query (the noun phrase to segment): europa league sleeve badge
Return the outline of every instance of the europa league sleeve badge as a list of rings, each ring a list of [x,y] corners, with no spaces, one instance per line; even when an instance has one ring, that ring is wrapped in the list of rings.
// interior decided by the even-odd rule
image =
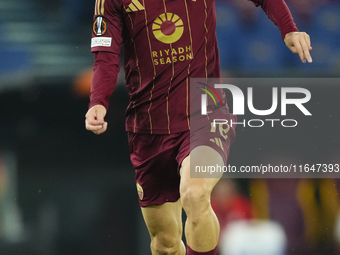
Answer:
[[[93,28],[93,32],[95,36],[102,36],[107,32],[108,24],[107,19],[102,16],[97,16],[95,20],[94,19]]]

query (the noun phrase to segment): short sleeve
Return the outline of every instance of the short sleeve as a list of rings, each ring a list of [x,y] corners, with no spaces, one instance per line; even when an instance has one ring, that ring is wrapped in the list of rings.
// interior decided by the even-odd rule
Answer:
[[[96,0],[94,18],[92,30],[91,51],[94,52],[102,51],[106,51],[119,54],[120,52],[122,41],[123,41],[122,36],[123,25],[121,13],[119,7],[115,5],[114,0]]]

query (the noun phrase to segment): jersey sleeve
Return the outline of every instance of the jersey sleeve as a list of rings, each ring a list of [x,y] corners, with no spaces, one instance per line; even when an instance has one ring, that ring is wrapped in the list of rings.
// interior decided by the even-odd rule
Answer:
[[[297,32],[298,30],[288,7],[284,0],[251,0],[255,5],[256,6],[261,6],[269,18],[269,19],[273,21],[276,26],[278,27],[281,32],[281,36],[283,41],[284,39],[286,34],[290,32]]]
[[[94,18],[92,30],[91,51],[94,52],[105,51],[120,54],[121,45],[123,40],[122,35],[123,26],[121,10],[119,6],[117,6],[114,0],[96,0]]]
[[[92,84],[91,87],[89,109],[95,105],[103,105],[108,111],[109,103],[109,99],[114,90],[116,86],[118,74],[120,69],[119,60],[119,55],[114,53],[108,52],[94,52],[95,58],[95,62],[93,70]]]

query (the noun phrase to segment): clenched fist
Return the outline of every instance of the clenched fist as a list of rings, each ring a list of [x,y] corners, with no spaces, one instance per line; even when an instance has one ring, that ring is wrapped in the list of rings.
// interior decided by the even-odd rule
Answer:
[[[85,123],[86,129],[98,135],[104,133],[107,129],[108,124],[104,119],[105,116],[107,111],[106,110],[104,106],[100,105],[95,105],[89,109],[85,116],[86,118]]]

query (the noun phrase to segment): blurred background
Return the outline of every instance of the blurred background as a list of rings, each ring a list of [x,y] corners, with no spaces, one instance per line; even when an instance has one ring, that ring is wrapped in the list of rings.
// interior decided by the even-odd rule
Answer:
[[[109,129],[104,135],[96,136],[84,129],[84,116],[87,110],[89,88],[91,84],[93,57],[90,51],[90,42],[94,1],[74,0],[0,0],[0,255],[31,255],[149,254],[149,237],[141,217],[134,181],[134,171],[130,163],[126,135],[124,129],[125,109],[128,103],[128,95],[121,75],[115,92],[111,99],[110,108],[107,118]],[[213,205],[222,224],[221,254],[340,254],[340,224],[338,220],[339,198],[335,179],[253,179],[223,179],[213,194]],[[340,2],[319,0],[287,0],[299,29],[311,34],[314,64],[302,64],[297,56],[291,54],[282,41],[280,33],[260,8],[245,0],[217,0],[216,4],[218,21],[217,28],[222,68],[225,76],[240,77],[327,77],[338,78],[340,69]],[[338,100],[340,89],[334,86],[326,93],[334,96],[321,98],[320,102],[333,108],[333,122],[324,119],[321,111],[317,113],[313,120],[324,125],[317,125],[308,131],[312,142],[323,146],[300,146],[305,142],[301,137],[307,130],[299,129],[298,133],[289,132],[279,137],[273,134],[265,141],[261,132],[240,128],[230,156],[230,164],[252,165],[258,162],[297,162],[334,163],[340,161],[339,132],[339,107],[332,107]],[[252,252],[237,253],[240,247],[248,247]],[[314,89],[320,96],[325,90],[319,87]],[[293,145],[286,142],[288,137],[297,142]],[[314,112],[321,108],[315,105]],[[271,251],[268,247],[269,242],[273,247]]]

